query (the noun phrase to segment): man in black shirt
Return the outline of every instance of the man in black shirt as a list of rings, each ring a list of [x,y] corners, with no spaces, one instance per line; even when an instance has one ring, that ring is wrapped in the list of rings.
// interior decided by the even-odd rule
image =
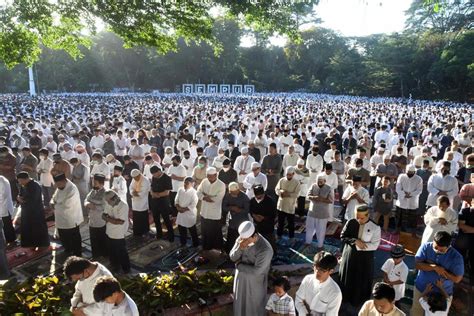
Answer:
[[[240,156],[241,153],[239,151],[237,147],[235,147],[234,141],[230,140],[229,140],[228,144],[228,148],[224,153],[225,156],[230,158],[230,161],[233,168],[233,166],[235,161],[238,156]]]
[[[152,176],[150,196],[151,194],[150,205],[156,228],[156,238],[159,239],[163,237],[160,215],[162,217],[168,231],[167,241],[174,242],[174,236],[173,227],[170,218],[171,209],[170,198],[170,192],[172,189],[172,181],[170,177],[162,171],[161,167],[157,166],[150,167],[150,171]]]
[[[274,230],[275,218],[277,213],[276,204],[274,200],[270,196],[266,194],[264,188],[260,185],[254,187],[254,193],[255,197],[250,200],[250,204],[249,209],[250,213],[253,218],[256,225],[256,229],[263,237],[269,241],[272,246],[275,254],[276,252],[276,247],[274,234]]]
[[[223,168],[219,171],[218,178],[220,180],[226,185],[226,189],[228,186],[231,182],[237,182],[238,177],[237,173],[231,166],[231,161],[228,159],[224,159],[223,164]]]

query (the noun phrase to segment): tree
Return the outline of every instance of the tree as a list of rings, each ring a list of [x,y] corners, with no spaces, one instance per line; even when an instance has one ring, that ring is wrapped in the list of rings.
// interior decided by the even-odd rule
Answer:
[[[267,35],[271,35],[275,32],[286,34],[293,39],[299,38],[296,17],[300,12],[307,12],[307,8],[317,4],[319,0],[297,1],[276,1],[270,0],[248,1],[222,0],[199,1],[177,0],[172,1],[140,0],[129,1],[109,0],[7,0],[0,8],[0,58],[10,68],[19,63],[30,65],[37,61],[41,52],[41,45],[53,49],[62,49],[74,57],[82,56],[80,45],[90,47],[91,41],[85,34],[90,33],[94,34],[97,19],[101,20],[115,33],[122,38],[127,47],[143,45],[156,48],[162,54],[178,48],[178,39],[188,42],[192,40],[209,43],[217,53],[222,48],[213,33],[213,24],[215,19],[210,12],[213,7],[222,7],[228,16],[236,18],[242,23]]]

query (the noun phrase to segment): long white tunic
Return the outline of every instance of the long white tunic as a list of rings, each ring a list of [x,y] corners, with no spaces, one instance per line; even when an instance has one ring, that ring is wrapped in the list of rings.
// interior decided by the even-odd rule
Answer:
[[[74,228],[82,223],[84,219],[83,217],[82,206],[79,192],[75,184],[69,180],[65,180],[67,181],[65,188],[63,190],[57,189],[53,195],[51,204],[54,205],[55,222],[56,228],[61,229],[70,229]]]
[[[364,204],[368,204],[369,202],[370,196],[369,198],[369,193],[365,188],[361,187],[359,187],[356,191],[355,188],[351,185],[345,189],[345,190],[343,194],[342,199],[347,199],[353,192],[357,191],[358,194],[360,198],[364,200]],[[348,220],[355,218],[355,212],[356,208],[360,205],[363,205],[356,199],[352,199],[347,203],[346,208],[345,219]]]
[[[453,205],[453,201],[454,197],[458,194],[458,184],[457,179],[450,175],[444,177],[440,174],[434,174],[428,179],[427,189],[429,193],[426,204],[428,206],[433,206],[437,205],[438,192],[445,191],[450,201],[450,205]]]
[[[202,201],[201,208],[201,216],[206,219],[215,220],[220,220],[222,215],[222,201],[225,195],[226,191],[225,185],[222,181],[218,179],[212,183],[206,178],[205,178],[198,187],[197,191],[198,197]],[[210,197],[214,202],[208,202],[203,200],[204,196]]]
[[[106,203],[104,210],[104,214],[108,214],[111,218],[112,217],[116,219],[120,219],[124,221],[122,224],[113,224],[109,222],[106,223],[106,234],[109,238],[114,239],[124,239],[129,227],[129,215],[128,217],[129,209],[127,203],[121,200],[119,204],[112,206]]]
[[[177,166],[176,167],[172,165],[171,165],[168,170],[167,174],[171,177],[171,175],[174,175],[180,177],[185,177],[187,176],[185,167],[181,164]],[[172,179],[172,192],[178,192],[178,189],[184,186],[184,179],[182,180],[176,180]]]
[[[319,154],[315,156],[311,154],[307,156],[306,167],[310,172],[310,184],[312,184],[316,182],[316,178],[318,174],[322,171],[323,167],[323,158]]]
[[[127,202],[127,184],[125,179],[123,176],[113,177],[112,188],[112,190],[115,191],[122,201]]]
[[[423,188],[423,181],[421,177],[415,174],[411,178],[404,174],[400,174],[397,180],[396,185],[396,190],[398,198],[395,205],[403,209],[407,209],[414,210],[418,208],[419,202],[419,196],[421,195]],[[405,193],[410,193],[411,197],[407,198]]]
[[[49,158],[45,158],[47,159],[40,159],[40,160],[37,166],[37,171],[40,177],[40,184],[45,187],[51,187],[53,184],[53,178],[51,174],[51,171],[53,167],[53,161]]]
[[[308,274],[303,280],[296,293],[295,302],[295,306],[299,315],[307,315],[313,312],[328,316],[337,316],[342,302],[342,293],[336,282],[330,277],[323,283],[317,280],[315,274]],[[310,307],[310,311],[306,308],[305,303]]]
[[[445,231],[451,234],[457,230],[458,222],[458,215],[451,207],[447,208],[444,212],[437,207],[439,206],[433,206],[427,210],[424,216],[424,221],[426,226],[422,238],[422,244],[428,242],[433,241],[436,232],[441,231]],[[439,223],[440,218],[444,218],[447,222],[446,226]]]
[[[142,175],[141,178],[141,183],[137,191],[138,192],[138,196],[133,195],[133,191],[135,190],[136,185],[136,181],[137,180],[133,179],[129,187],[129,191],[132,197],[132,207],[133,211],[148,211],[149,207],[148,202],[148,197],[150,190],[150,182],[147,178]]]
[[[197,212],[197,208],[198,198],[197,191],[193,188],[187,189],[183,188],[179,188],[175,200],[175,205],[186,208],[190,209],[184,213],[178,212],[176,223],[181,226],[189,228],[196,224]]]
[[[239,183],[243,183],[244,179],[245,179],[246,175],[251,173],[251,165],[255,160],[252,156],[248,155],[247,157],[242,156],[238,156],[235,161],[234,165],[234,169],[235,169],[238,175],[238,181]],[[244,172],[246,174],[241,175],[240,172]]]
[[[13,213],[14,208],[12,199],[10,183],[9,183],[8,179],[1,175],[0,176],[0,217],[5,217],[9,215],[12,215]]]

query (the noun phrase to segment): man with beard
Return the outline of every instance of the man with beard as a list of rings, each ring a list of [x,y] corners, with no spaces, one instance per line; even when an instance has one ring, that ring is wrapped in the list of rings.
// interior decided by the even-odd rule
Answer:
[[[400,229],[402,225],[403,218],[405,218],[412,230],[412,236],[416,238],[416,229],[418,216],[417,211],[419,204],[419,196],[421,195],[423,188],[423,182],[422,178],[415,174],[417,168],[413,165],[408,165],[406,169],[406,174],[400,174],[396,184],[396,191],[398,198],[396,202],[398,219],[397,224],[397,228]]]
[[[21,224],[20,228],[21,240],[21,246],[27,248],[32,248],[49,247],[49,241],[48,230],[46,222],[42,200],[42,192],[41,187],[37,182],[30,178],[27,172],[21,172],[16,176],[20,185],[20,192],[17,198],[18,203],[21,205]]]

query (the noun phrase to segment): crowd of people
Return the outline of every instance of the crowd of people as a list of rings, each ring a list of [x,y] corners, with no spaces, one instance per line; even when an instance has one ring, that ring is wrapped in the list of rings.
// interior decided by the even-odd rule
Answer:
[[[344,314],[341,306],[346,305],[364,315],[404,315],[397,302],[403,297],[408,269],[403,260],[405,253],[403,245],[393,246],[389,260],[382,267],[385,279],[373,286],[374,254],[380,243],[382,232],[408,232],[415,238],[421,238],[421,245],[415,257],[417,273],[411,315],[430,315],[438,311],[447,313],[453,298],[454,285],[462,280],[466,265],[472,285],[474,262],[474,112],[471,105],[396,99],[300,94],[257,94],[252,96],[164,94],[160,95],[76,94],[72,95],[47,95],[31,98],[25,95],[0,95],[0,214],[6,247],[15,247],[18,237],[13,222],[13,214],[20,218],[19,231],[21,246],[37,250],[50,245],[45,213],[54,213],[55,234],[70,259],[65,265],[65,274],[77,283],[71,309],[75,315],[98,315],[88,309],[99,308],[115,315],[138,315],[137,307],[113,277],[111,273],[129,273],[131,268],[125,238],[131,224],[134,238],[155,238],[175,242],[175,223],[181,246],[198,248],[203,255],[212,250],[220,251],[235,263],[234,315],[290,314],[333,315]],[[311,248],[315,239],[314,274],[305,277],[294,299],[288,294],[288,279],[275,279],[274,292],[267,301],[268,272],[280,238],[289,238],[290,244],[295,241],[295,218],[305,223],[304,243]],[[342,258],[325,251],[324,243],[328,222],[342,222]],[[92,260],[82,259],[81,226],[89,226]],[[149,213],[154,220],[156,232],[151,236]],[[100,263],[105,258],[109,259],[111,271]],[[422,235],[416,233],[421,224],[425,226]],[[338,278],[331,277],[337,270]]]

